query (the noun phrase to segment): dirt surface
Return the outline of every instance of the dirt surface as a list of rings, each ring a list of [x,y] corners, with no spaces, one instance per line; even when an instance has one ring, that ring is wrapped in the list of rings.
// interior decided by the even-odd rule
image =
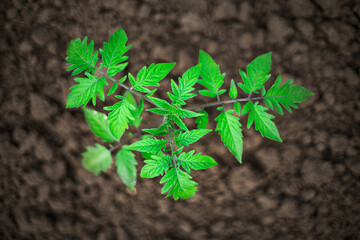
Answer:
[[[61,1],[17,1],[0,2],[1,35],[0,40],[1,85],[0,92],[0,239],[242,239],[360,239],[360,151],[359,31],[360,5],[358,1],[315,0],[267,1],[207,1],[203,0],[169,1],[144,0],[140,1]],[[278,143],[263,138],[253,129],[245,130],[244,164],[239,165],[227,149],[219,144],[220,138],[214,132],[197,144],[195,149],[213,157],[219,162],[219,166],[192,174],[200,186],[196,197],[176,202],[161,195],[159,180],[138,179],[136,194],[130,194],[113,169],[96,177],[81,166],[81,154],[87,146],[100,141],[90,132],[81,110],[65,110],[66,96],[74,82],[65,65],[66,48],[70,40],[86,36],[95,41],[97,49],[118,27],[127,31],[131,47],[128,71],[135,73],[143,66],[156,62],[178,62],[170,77],[176,77],[197,62],[199,48],[211,54],[227,75],[226,87],[232,78],[239,82],[238,68],[243,68],[255,57],[269,51],[273,52],[273,75],[282,74],[283,79],[294,78],[295,82],[313,91],[315,95],[292,114],[276,115],[278,128],[285,143]],[[164,79],[159,96],[164,97],[170,81]],[[141,157],[137,155],[139,169],[143,165]],[[216,109],[211,107],[211,116],[215,117]],[[215,127],[213,120],[209,127]]]

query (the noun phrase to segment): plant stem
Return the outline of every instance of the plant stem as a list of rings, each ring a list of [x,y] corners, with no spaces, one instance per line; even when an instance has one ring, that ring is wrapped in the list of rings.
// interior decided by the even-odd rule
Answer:
[[[220,97],[217,93],[217,103],[221,104],[223,108],[224,112],[225,110],[225,106],[223,102],[222,102]]]
[[[199,105],[194,106],[186,108],[187,110],[191,110],[204,108],[209,107],[220,105],[228,104],[238,102],[244,102],[260,100],[267,98],[270,98],[268,97],[258,97],[254,98],[244,98],[231,100],[219,101],[205,104]]]
[[[177,162],[174,156],[173,140],[172,137],[172,131],[171,127],[168,126],[167,128],[168,130],[169,140],[171,151],[171,161],[172,161],[174,166],[176,167],[177,166]]]
[[[123,99],[126,99],[127,96],[130,91],[130,89],[127,89],[123,97]]]
[[[263,96],[265,97],[259,97],[248,99],[250,98],[244,98],[231,100],[227,100],[218,102],[214,102],[206,104],[198,105],[192,107],[186,108],[184,109],[191,110],[198,109],[215,106],[220,105],[233,103],[238,102],[242,102],[255,101],[264,99],[269,98],[277,98],[275,97],[267,97]],[[111,152],[117,149],[121,146],[126,144],[133,138],[140,136],[144,134],[143,132],[137,132],[137,133],[121,142],[120,142],[112,148],[110,149],[110,153]],[[173,146],[171,143],[171,145],[173,151]]]

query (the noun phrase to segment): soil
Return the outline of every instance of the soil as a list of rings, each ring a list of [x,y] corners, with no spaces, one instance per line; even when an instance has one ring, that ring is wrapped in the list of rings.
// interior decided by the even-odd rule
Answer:
[[[0,2],[1,35],[0,40],[1,85],[0,92],[0,239],[225,239],[360,239],[360,96],[359,69],[360,63],[359,38],[360,3],[356,1],[317,0],[243,1],[219,1],[191,0],[85,1],[27,1],[16,0]],[[201,141],[194,148],[215,158],[220,165],[207,170],[194,172],[193,177],[200,184],[197,196],[188,200],[174,201],[161,195],[159,179],[138,179],[136,193],[129,193],[113,169],[98,176],[88,172],[81,166],[81,154],[87,146],[99,141],[90,131],[80,109],[65,109],[66,98],[74,79],[66,69],[66,49],[70,40],[86,36],[95,41],[97,49],[119,27],[127,32],[131,46],[128,71],[135,73],[143,66],[156,62],[178,62],[168,79],[177,77],[197,62],[199,49],[207,51],[227,74],[225,87],[229,87],[230,79],[240,80],[238,69],[243,69],[254,57],[269,51],[273,52],[272,74],[275,78],[281,73],[284,80],[291,79],[314,92],[314,96],[292,113],[276,114],[276,122],[284,143],[279,143],[263,138],[253,129],[244,129],[244,162],[241,166],[224,146],[218,144],[220,140],[215,131]],[[158,96],[165,97],[170,81],[164,80]],[[143,159],[137,154],[138,170],[143,166]],[[210,108],[211,117],[216,117],[216,108]],[[198,98],[199,103],[209,101],[205,98]],[[244,126],[247,119],[241,119]],[[216,125],[211,121],[210,128]]]

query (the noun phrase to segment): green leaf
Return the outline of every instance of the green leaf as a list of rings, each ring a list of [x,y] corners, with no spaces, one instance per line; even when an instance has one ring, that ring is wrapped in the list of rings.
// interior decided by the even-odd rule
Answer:
[[[160,182],[161,184],[164,183],[166,184],[163,187],[161,192],[162,194],[168,192],[167,198],[173,195],[174,200],[178,200],[179,198],[186,199],[190,197],[194,196],[197,190],[197,183],[194,181],[189,179],[193,178],[187,173],[178,168],[173,168],[167,172],[162,178]]]
[[[95,147],[87,146],[86,148],[86,152],[82,153],[82,163],[85,168],[89,171],[92,172],[96,175],[98,175],[101,171],[104,172],[110,167],[112,163],[112,159],[110,151],[105,147],[101,145],[97,144],[96,143]]]
[[[118,102],[111,106],[105,107],[104,108],[105,110],[112,111],[108,114],[108,118],[107,120],[109,123],[110,129],[113,135],[118,139],[120,138],[126,129],[128,129],[128,124],[130,120],[134,120],[134,119],[131,113],[131,110],[135,110],[135,107],[126,99],[121,99],[124,97],[116,95],[116,97],[123,100]]]
[[[139,128],[140,125],[143,119],[141,116],[141,114],[143,110],[144,105],[143,104],[143,100],[141,99],[139,103],[139,105],[136,109],[136,114],[133,116],[136,116],[134,121],[131,121],[131,124],[136,127]]]
[[[217,94],[208,90],[199,90],[199,92],[198,90],[199,94],[204,96],[211,97],[217,97]]]
[[[116,154],[116,161],[115,165],[116,165],[117,172],[124,183],[132,192],[134,188],[134,187],[136,183],[136,178],[137,172],[136,167],[137,163],[135,159],[135,154],[133,153],[129,150],[124,147]]]
[[[161,81],[172,69],[175,65],[175,63],[161,63],[159,64],[151,64],[148,68],[144,66],[138,73],[136,79],[135,84],[132,83],[135,90],[143,92],[149,92],[151,91],[143,87],[157,86],[156,87],[160,86],[159,85],[159,81]]]
[[[241,106],[240,102],[235,102],[234,105],[235,110],[238,115],[240,116],[241,114]]]
[[[174,114],[170,115],[169,114],[168,119],[173,120],[174,123],[181,129],[185,131],[188,131],[188,129],[186,125],[183,121],[184,120],[180,119],[177,115],[172,115]]]
[[[271,52],[264,54],[256,58],[248,65],[247,66],[247,74],[241,70],[239,70],[239,72],[241,76],[244,83],[238,83],[238,86],[245,92],[249,94],[253,92],[257,93],[256,89],[257,90],[262,88],[264,83],[269,79],[271,75],[267,73],[269,73],[271,69]]]
[[[114,83],[110,89],[107,95],[108,96],[109,96],[114,93],[117,89],[118,87],[118,83]]]
[[[227,91],[226,89],[221,89],[220,91],[219,89],[218,95],[221,95]]]
[[[144,139],[136,142],[132,144],[128,147],[128,149],[143,152],[156,153],[158,152],[166,146],[167,140],[163,139],[149,138],[150,139]]]
[[[272,87],[267,91],[265,98],[265,103],[274,111],[274,106],[281,116],[283,112],[281,105],[291,113],[292,111],[291,107],[297,109],[298,107],[295,103],[300,103],[306,100],[313,95],[313,93],[302,87],[298,85],[292,85],[293,80],[289,80],[284,84],[280,88],[281,82],[281,75],[276,80]]]
[[[153,153],[141,152],[142,157],[145,159],[151,159],[154,155],[158,157],[163,158],[165,157],[165,154],[161,151],[159,151],[159,152],[155,154]]]
[[[234,112],[234,110],[229,110],[225,112],[223,112],[214,120],[218,122],[216,127],[216,131],[218,131],[224,144],[234,155],[239,162],[240,163],[242,163],[243,142],[242,137],[241,124],[238,117],[232,115],[230,114]]]
[[[208,121],[208,116],[209,116],[207,112],[203,110],[199,110],[199,113],[203,114],[202,116],[198,116],[196,119],[195,123],[198,125],[198,129],[206,129]]]
[[[178,155],[179,154],[183,151],[184,147],[185,146],[180,146],[174,153],[174,155]]]
[[[130,73],[128,73],[128,77],[131,84],[134,85],[135,85],[136,81],[132,74]]]
[[[83,109],[84,111],[85,117],[89,125],[91,130],[93,131],[95,135],[103,139],[102,140],[102,141],[107,142],[112,142],[118,140],[112,134],[109,127],[109,123],[106,121],[107,117],[105,114],[84,107]]]
[[[201,113],[197,113],[189,110],[178,108],[180,109],[175,109],[174,112],[176,114],[181,118],[188,118],[197,117],[202,115]]]
[[[100,63],[101,67],[105,67],[109,70],[107,72],[110,77],[115,75],[119,72],[123,70],[128,64],[129,63],[121,63],[128,59],[128,56],[122,56],[123,54],[129,50],[131,46],[125,46],[128,39],[124,30],[120,29],[113,34],[112,33],[109,39],[109,42],[104,42],[104,50],[100,48],[100,53],[102,56],[103,63]]]
[[[127,77],[128,76],[125,76],[121,78],[118,82],[113,84],[107,95],[109,96],[114,93],[117,89],[118,88],[118,84],[119,83],[121,83],[125,81]]]
[[[145,97],[149,98],[147,97],[152,97],[153,95],[157,90],[156,88],[150,91],[150,89],[147,94],[146,93]]]
[[[266,92],[265,86],[263,86],[261,92],[261,96],[265,96]]]
[[[151,156],[155,155],[159,157],[163,157],[166,155],[162,152],[164,151],[160,151],[156,153],[142,152],[141,153],[142,157],[145,159],[151,159]],[[152,139],[153,137],[153,135],[147,134],[143,134],[141,137],[141,139]]]
[[[244,115],[248,113],[252,108],[252,102],[250,101],[248,102],[244,105],[244,106],[242,110],[242,115]]]
[[[197,95],[191,92],[196,89],[192,87],[194,86],[198,80],[201,68],[201,64],[199,64],[187,70],[182,76],[182,78],[179,78],[179,87],[172,79],[171,83],[173,94],[169,93],[169,96],[173,102],[173,104],[185,105],[186,104],[185,100],[187,100]]]
[[[138,116],[140,116],[143,111],[144,107],[144,100],[142,99],[140,99],[139,105],[137,109],[138,113]]]
[[[148,99],[152,101],[155,104],[163,109],[168,111],[171,112],[175,109],[175,107],[171,105],[171,104],[166,101],[165,100],[153,97],[148,97]]]
[[[71,91],[67,99],[67,103],[66,107],[68,108],[75,107],[79,107],[83,105],[86,106],[90,99],[93,99],[93,104],[95,107],[96,103],[96,101],[97,93],[102,101],[106,100],[105,99],[104,93],[103,89],[104,85],[108,85],[104,77],[100,78],[101,79],[87,72],[84,74],[88,77],[86,78],[75,78],[75,81],[79,83],[70,88]]]
[[[149,133],[153,135],[163,136],[167,134],[168,134],[167,129],[167,128],[166,124],[161,125],[159,128],[143,129],[141,130],[148,133]]]
[[[82,42],[81,42],[80,38],[71,41],[67,49],[67,55],[66,59],[68,62],[66,63],[71,65],[67,68],[67,72],[73,70],[72,75],[76,75],[84,71],[94,74],[95,70],[95,67],[98,60],[98,51],[93,52],[94,46],[94,42],[90,41],[89,45],[87,45],[87,37],[85,37]]]
[[[221,74],[219,67],[212,58],[208,54],[201,50],[200,49],[199,63],[202,64],[200,73],[201,77],[202,78],[198,80],[198,83],[210,90],[209,92],[201,91],[202,92],[199,91],[200,94],[211,97],[215,96],[215,97],[219,94],[219,90],[221,86],[222,86],[224,82],[223,80],[225,76],[225,74]]]
[[[126,98],[129,102],[130,103],[136,108],[137,107],[137,103],[136,100],[131,92],[129,91],[128,93],[127,91]]]
[[[250,128],[253,123],[255,122],[255,129],[261,133],[261,135],[277,141],[282,142],[277,128],[275,124],[271,119],[276,118],[273,116],[265,111],[269,109],[261,105],[258,105],[259,101],[254,104],[255,103],[249,102],[250,110],[247,127]],[[245,105],[244,108],[245,110]]]
[[[158,98],[152,97],[148,97],[148,99],[154,103],[156,105],[160,107],[161,108],[157,108],[147,109],[147,111],[155,113],[161,115],[170,115],[175,109],[175,107],[171,105],[171,104],[164,100]]]
[[[231,99],[236,99],[238,94],[236,86],[234,80],[232,79],[231,81],[229,95]]]
[[[136,127],[139,127],[141,123],[143,118],[142,119],[141,114],[143,107],[143,101],[141,100],[138,108],[137,103],[134,97],[131,93],[132,92],[128,92],[126,96],[126,99],[136,108],[132,110],[130,110],[131,114],[134,119],[129,121],[129,124]]]
[[[207,129],[196,129],[186,132],[181,132],[178,136],[174,138],[175,142],[177,145],[182,144],[180,145],[188,146],[197,141],[201,138],[208,133],[212,131],[213,130]]]
[[[178,156],[178,162],[188,173],[192,173],[190,169],[199,170],[201,170],[209,168],[217,165],[217,163],[214,159],[210,157],[205,155],[201,155],[201,153],[199,153],[195,155],[193,155],[195,151],[193,150],[187,153],[183,153]]]
[[[170,83],[171,83],[172,92],[173,91],[174,94],[171,94],[173,93],[168,92],[169,99],[170,98],[173,102],[171,103],[175,105],[176,103],[176,101],[178,97],[174,95],[175,94],[177,94],[178,96],[179,92],[179,87],[175,82],[172,78]]]
[[[171,164],[171,157],[168,155],[163,156],[165,157],[160,157],[153,155],[152,154],[151,158],[144,161],[146,163],[142,169],[141,170],[141,174],[140,174],[142,178],[153,178],[164,174],[169,168]]]

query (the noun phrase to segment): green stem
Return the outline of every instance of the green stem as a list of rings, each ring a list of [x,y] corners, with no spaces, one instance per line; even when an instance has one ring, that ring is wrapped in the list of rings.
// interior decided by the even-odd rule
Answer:
[[[219,101],[205,104],[199,105],[194,106],[186,108],[184,108],[188,110],[192,110],[199,109],[209,107],[220,105],[228,104],[238,102],[244,102],[260,100],[267,98],[275,98],[273,97],[267,97],[263,96],[265,97],[248,98],[244,98],[231,100]]]
[[[176,155],[175,157],[174,155],[174,151],[172,133],[173,132],[171,127],[168,126],[167,128],[168,130],[169,140],[171,151],[171,161],[172,161],[174,166],[177,167]]]
[[[222,102],[220,97],[218,93],[217,94],[217,103],[221,104],[223,108],[224,113],[225,111],[225,106],[223,102]]]
[[[267,97],[263,96],[265,97],[248,98],[244,98],[231,100],[222,101],[218,102],[219,101],[206,104],[198,105],[192,107],[186,108],[184,108],[188,110],[192,110],[199,109],[209,107],[220,105],[233,103],[238,102],[242,102],[255,101],[264,99],[269,98],[276,98],[275,96],[273,97]],[[121,146],[126,144],[133,138],[143,135],[145,133],[139,132],[138,132],[132,136],[126,139],[122,142],[119,143],[109,150],[111,151],[111,152],[117,149]],[[171,144],[172,150],[173,153],[173,144]]]

